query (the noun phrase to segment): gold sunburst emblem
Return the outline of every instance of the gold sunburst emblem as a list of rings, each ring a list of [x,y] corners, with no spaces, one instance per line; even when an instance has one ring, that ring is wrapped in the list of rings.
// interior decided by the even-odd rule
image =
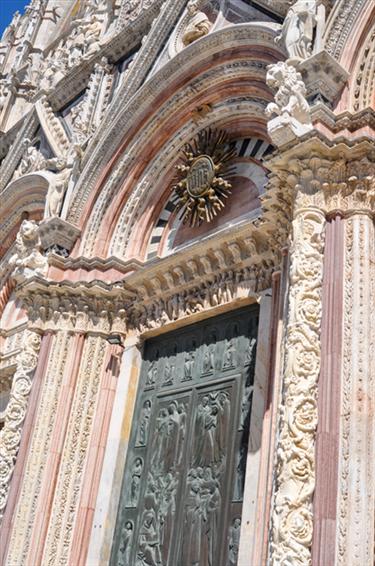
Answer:
[[[174,201],[177,211],[181,210],[181,217],[184,224],[188,222],[192,227],[201,225],[203,221],[211,222],[218,212],[225,207],[226,200],[231,193],[232,185],[227,179],[234,169],[229,164],[236,155],[234,147],[230,145],[227,135],[224,131],[215,131],[208,129],[201,132],[193,143],[186,145],[183,150],[183,164],[177,166],[177,177],[173,187]]]

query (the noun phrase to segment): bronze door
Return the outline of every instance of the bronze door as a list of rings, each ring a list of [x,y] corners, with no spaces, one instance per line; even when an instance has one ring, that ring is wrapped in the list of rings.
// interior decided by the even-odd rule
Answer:
[[[112,566],[236,566],[237,562],[246,461],[249,447],[249,433],[258,320],[258,305],[221,315],[147,341],[145,346],[140,383],[121,494],[111,559]]]

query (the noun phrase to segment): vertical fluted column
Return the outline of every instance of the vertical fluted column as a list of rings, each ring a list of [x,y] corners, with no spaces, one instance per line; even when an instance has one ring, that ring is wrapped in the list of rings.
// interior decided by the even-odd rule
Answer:
[[[346,220],[345,235],[344,331],[340,432],[339,467],[338,514],[336,564],[340,566],[372,566],[374,558],[375,480],[375,418],[374,414],[375,398],[375,232],[373,219],[369,213],[358,211]]]

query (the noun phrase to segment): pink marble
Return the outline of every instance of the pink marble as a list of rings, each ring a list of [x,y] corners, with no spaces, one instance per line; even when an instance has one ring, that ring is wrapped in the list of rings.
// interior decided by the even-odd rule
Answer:
[[[323,281],[321,350],[321,369],[318,388],[318,424],[316,442],[316,485],[314,499],[314,527],[312,552],[313,566],[331,565],[335,564],[336,522],[336,511],[338,480],[338,464],[340,409],[340,385],[342,356],[341,352],[342,342],[344,243],[343,221],[339,214],[327,223],[326,230]]]

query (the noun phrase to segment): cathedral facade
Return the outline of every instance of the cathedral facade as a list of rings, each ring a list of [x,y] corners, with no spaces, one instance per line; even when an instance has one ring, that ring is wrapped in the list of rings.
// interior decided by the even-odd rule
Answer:
[[[3,34],[0,47],[0,565],[7,566],[373,566],[375,514],[375,3],[369,0],[32,0],[22,15],[17,12]]]

